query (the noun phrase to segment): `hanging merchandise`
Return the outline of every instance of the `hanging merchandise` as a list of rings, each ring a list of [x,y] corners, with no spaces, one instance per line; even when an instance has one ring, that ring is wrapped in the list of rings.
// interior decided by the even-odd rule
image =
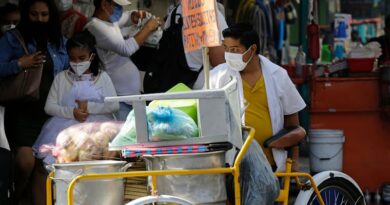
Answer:
[[[235,18],[235,22],[246,23],[250,24],[252,25],[254,30],[259,34],[260,45],[259,46],[259,50],[261,54],[264,54],[265,50],[266,50],[269,33],[268,35],[267,30],[268,32],[267,25],[267,15],[264,11],[264,9],[260,8],[259,4],[260,3],[255,0],[241,0],[238,5],[238,7]]]
[[[249,14],[250,15],[256,4],[256,1],[254,0],[241,0],[238,7],[235,18],[235,22],[247,22],[249,23],[250,18]]]
[[[257,33],[258,31],[259,39],[259,50],[261,54],[265,54],[264,53],[267,47],[268,39],[266,20],[265,14],[258,6],[254,7],[252,21],[253,28]]]
[[[251,17],[249,19],[251,20],[250,24],[253,26],[253,30],[254,30],[258,33],[259,37],[259,50],[261,54],[264,54],[265,49],[266,50],[268,34],[267,36],[267,25],[265,14],[262,10],[262,9],[257,6],[254,6],[251,13]]]
[[[334,34],[335,38],[341,38],[349,40],[351,39],[352,28],[351,24],[352,20],[352,16],[349,14],[337,13],[335,14],[334,15],[334,24],[333,22],[334,30]]]
[[[301,78],[299,77],[303,77],[303,72],[304,74],[303,68],[306,63],[306,55],[304,51],[303,50],[302,46],[299,46],[299,48],[297,54],[295,58],[295,66],[296,64],[295,71],[296,77]]]
[[[269,2],[270,1],[258,0],[256,1],[256,5],[263,11],[266,25],[266,30],[263,32],[266,32],[268,36],[268,39],[272,38],[273,32],[274,31],[273,22],[274,20],[272,14],[273,16],[271,5]]]
[[[344,59],[345,55],[344,47],[342,45],[338,44],[335,47],[334,54],[335,58],[340,60]]]
[[[338,38],[347,38],[347,33],[346,31],[347,27],[345,23],[346,22],[339,22],[339,23],[336,36]]]
[[[362,42],[362,43],[366,43],[367,41],[367,29],[365,24],[360,24],[362,25],[358,25],[357,28],[358,35],[360,38]]]
[[[369,24],[367,24],[367,38],[369,39],[373,38],[377,36],[376,27],[375,29],[376,25],[372,23]]]
[[[266,21],[266,29],[267,39],[266,46],[265,50],[263,54],[265,56],[273,62],[278,63],[281,58],[281,50],[278,51],[277,46],[279,35],[278,13],[279,9],[276,5],[274,1],[265,1],[257,0],[257,5],[261,8],[265,15]]]
[[[308,56],[314,61],[315,61],[319,58],[320,54],[320,30],[318,24],[316,24],[313,20],[307,27],[308,46]]]
[[[320,30],[319,25],[315,22],[316,12],[315,14],[316,6],[316,1],[310,0],[311,10],[309,18],[311,21],[311,22],[307,27],[308,48],[308,55],[313,61],[314,62],[318,60],[320,56]]]
[[[323,44],[321,48],[321,61],[324,63],[330,63],[332,60],[332,54],[330,48],[331,47],[327,44]]]
[[[283,46],[283,42],[285,37],[285,23],[284,19],[280,19],[279,22],[279,31],[278,35],[277,48],[279,50],[281,50]]]
[[[273,37],[274,47],[276,50],[276,55],[273,60],[275,62],[279,65],[282,54],[282,51],[283,43],[286,38],[286,27],[285,20],[284,3],[279,1],[275,1],[277,2],[271,2],[270,4],[272,9],[273,15],[273,26],[274,24]]]
[[[294,6],[290,1],[289,3],[287,3],[284,7],[285,16],[286,22],[287,24],[291,24],[295,23],[295,22],[297,18],[297,14],[296,10]]]
[[[283,46],[283,42],[286,36],[286,32],[285,25],[286,27],[284,7],[276,6],[275,2],[273,2],[262,0],[242,0],[237,2],[237,9],[234,18],[236,23],[247,23],[253,26],[253,30],[254,30],[258,33],[260,42],[259,49],[260,53],[270,59],[271,61],[276,62],[281,57],[278,54]]]
[[[262,11],[264,15],[264,19],[262,20],[266,23],[264,25],[264,29],[260,30],[259,33],[261,32],[265,35],[264,38],[264,50],[262,54],[271,60],[271,61],[276,62],[278,58],[276,47],[275,48],[274,34],[277,30],[275,13],[272,4],[268,1],[260,0],[256,0],[256,4],[261,11]]]

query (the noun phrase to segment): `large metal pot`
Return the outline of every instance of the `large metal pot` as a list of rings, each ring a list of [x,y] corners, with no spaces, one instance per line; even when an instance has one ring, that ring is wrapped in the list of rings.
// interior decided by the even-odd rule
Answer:
[[[102,161],[88,161],[59,164],[54,164],[50,167],[54,172],[53,182],[54,180],[56,205],[67,205],[67,191],[69,183],[76,177],[83,174],[100,173],[109,173],[126,171],[125,170],[128,166],[123,166],[127,163],[124,161],[100,160]],[[124,183],[123,179],[105,179],[103,180],[91,180],[81,181],[76,184],[74,191],[74,205],[80,205],[122,205],[124,202]]]
[[[190,201],[196,204],[226,204],[226,198],[225,174],[211,174],[209,175],[170,175],[157,177],[157,190],[159,195],[170,195],[179,197]],[[148,170],[173,170],[218,168],[225,167],[225,152],[219,151],[215,152],[188,154],[172,154],[164,155],[144,156]]]

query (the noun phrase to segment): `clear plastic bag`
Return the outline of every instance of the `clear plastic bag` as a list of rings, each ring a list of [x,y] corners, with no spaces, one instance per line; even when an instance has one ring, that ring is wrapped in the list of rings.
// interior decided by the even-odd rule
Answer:
[[[139,19],[138,23],[136,25],[132,25],[128,27],[125,27],[121,28],[122,35],[132,37],[136,35],[146,24],[149,20],[156,17],[154,16],[150,13],[146,13],[146,15],[143,19]],[[143,46],[154,47],[158,47],[160,39],[162,38],[163,31],[160,27],[154,31],[146,38],[144,43]]]
[[[69,127],[60,132],[57,138],[55,146],[45,145],[41,146],[40,152],[51,152],[57,163],[62,163],[93,160],[108,159],[113,157],[117,154],[108,151],[108,144],[117,134],[123,125],[123,122],[92,122],[90,123],[80,123]],[[46,162],[47,164],[54,163],[54,161],[50,162]]]
[[[187,115],[187,114],[180,110],[168,107],[162,107],[158,107],[154,109],[151,109],[148,115],[148,120],[150,124],[152,133],[149,136],[149,140],[152,141],[177,140],[190,138],[198,136],[198,128],[193,119]]]
[[[98,88],[94,85],[93,81],[86,80],[84,81],[74,81],[71,89],[69,92],[64,98],[62,103],[70,106],[75,107],[78,105],[74,102],[77,100],[83,101],[87,101],[101,103],[104,101],[104,97],[103,93],[102,88]]]
[[[128,145],[137,143],[136,142],[136,137],[135,118],[134,111],[131,111],[127,117],[127,118],[121,130],[110,144],[109,146],[114,147],[118,147]],[[150,128],[148,125],[148,133],[150,133]],[[147,111],[148,113],[148,108]]]
[[[256,141],[252,141],[252,142],[243,159],[240,165],[240,176],[241,200],[241,204],[250,205],[273,205],[275,201],[279,194],[280,189],[278,180],[275,176],[260,146]],[[234,205],[234,200],[231,200],[234,196],[232,185],[232,176],[231,179],[228,179],[228,195],[231,201]]]
[[[147,107],[146,111],[147,121],[148,137],[150,141],[155,141],[176,140],[185,139],[194,137],[198,137],[198,128],[196,124],[192,118],[182,111],[170,107],[162,106],[155,108],[149,108]],[[134,144],[136,143],[136,135],[135,120],[134,111],[130,112],[124,125],[121,130],[109,146],[115,147],[118,146],[124,146]]]
[[[266,204],[272,205],[278,196],[279,194],[279,183],[273,172],[271,167],[268,162],[259,144],[255,141],[253,141],[244,157],[240,167],[241,196],[242,204],[251,205]]]

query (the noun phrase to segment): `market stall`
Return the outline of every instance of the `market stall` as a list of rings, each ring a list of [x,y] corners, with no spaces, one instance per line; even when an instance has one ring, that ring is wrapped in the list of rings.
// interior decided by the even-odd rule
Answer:
[[[363,190],[374,192],[385,182],[390,181],[390,176],[388,173],[388,163],[390,159],[390,151],[388,148],[390,141],[389,135],[390,131],[390,118],[386,118],[384,111],[381,107],[380,80],[379,76],[365,76],[361,77],[333,78],[319,78],[314,80],[313,85],[310,114],[311,116],[311,129],[340,129],[344,131],[345,137],[343,159],[343,171],[355,179]]]

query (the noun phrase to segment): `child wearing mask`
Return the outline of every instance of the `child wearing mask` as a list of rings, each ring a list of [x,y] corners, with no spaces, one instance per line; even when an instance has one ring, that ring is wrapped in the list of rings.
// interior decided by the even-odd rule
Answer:
[[[37,159],[35,165],[33,175],[33,184],[36,197],[40,199],[36,204],[45,204],[45,180],[48,174],[42,164],[50,164],[56,161],[50,153],[41,153],[39,150],[41,145],[48,144],[55,144],[57,136],[62,130],[72,125],[85,122],[108,121],[114,119],[112,113],[116,112],[119,108],[119,104],[114,102],[104,102],[104,97],[116,96],[115,88],[109,77],[101,68],[101,64],[94,47],[96,42],[94,37],[87,31],[76,34],[67,42],[66,47],[70,61],[70,68],[59,73],[55,78],[49,92],[45,107],[46,113],[52,116],[44,125],[40,134],[33,146],[34,155]]]
[[[35,143],[33,149],[37,157],[41,159],[46,163],[53,163],[55,159],[39,152],[39,147],[44,144],[55,144],[56,136],[64,129],[72,125],[83,122],[104,121],[113,120],[113,113],[119,109],[119,103],[104,103],[104,97],[112,96],[116,96],[115,89],[108,75],[100,69],[100,61],[94,50],[95,41],[94,37],[87,31],[77,34],[67,42],[67,49],[70,59],[70,69],[64,71],[56,76],[49,93],[44,110],[53,117],[46,122],[39,137]]]
[[[20,11],[18,6],[14,4],[8,3],[1,8],[0,9],[1,15],[0,19],[1,29],[0,37],[1,36],[7,31],[16,27],[16,26],[19,22],[21,17],[20,15]]]

